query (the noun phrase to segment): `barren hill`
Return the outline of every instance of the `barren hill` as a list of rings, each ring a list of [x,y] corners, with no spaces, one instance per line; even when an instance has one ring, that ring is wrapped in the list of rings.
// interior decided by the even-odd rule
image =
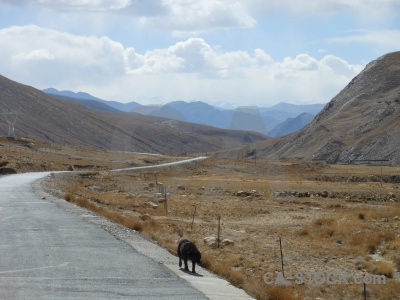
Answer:
[[[149,116],[132,113],[120,113],[92,110],[73,102],[56,99],[34,88],[20,84],[0,75],[0,115],[0,135],[8,135],[7,117],[11,122],[16,116],[7,113],[20,111],[15,128],[15,136],[20,137],[28,137],[48,140],[53,142],[100,149],[111,150],[134,151],[178,154],[189,153],[197,153],[227,149],[266,139],[265,135],[253,132],[218,129],[213,127]]]
[[[254,152],[252,148],[244,149],[249,153],[256,153],[258,157],[273,159],[294,159],[321,160],[333,163],[353,163],[358,161],[387,160],[392,164],[400,165],[400,52],[394,52],[383,56],[369,63],[364,70],[349,83],[338,95],[334,97],[314,119],[311,123],[302,129],[292,134],[258,143]]]

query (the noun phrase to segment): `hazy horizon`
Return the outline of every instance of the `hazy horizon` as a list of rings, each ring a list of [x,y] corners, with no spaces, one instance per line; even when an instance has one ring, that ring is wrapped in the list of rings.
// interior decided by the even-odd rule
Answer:
[[[16,81],[42,89],[53,87],[59,90],[84,91],[102,99],[126,102],[164,103],[177,99],[185,101],[198,100],[213,104],[236,107],[244,104],[267,107],[282,102],[300,104],[327,103],[341,90],[371,61],[387,53],[400,49],[400,2],[396,0],[345,1],[339,0],[316,1],[308,0],[300,2],[291,0],[274,1],[246,0],[231,1],[223,0],[212,1],[162,0],[158,1],[132,0],[45,1],[41,0],[0,1],[0,44],[1,74]]]

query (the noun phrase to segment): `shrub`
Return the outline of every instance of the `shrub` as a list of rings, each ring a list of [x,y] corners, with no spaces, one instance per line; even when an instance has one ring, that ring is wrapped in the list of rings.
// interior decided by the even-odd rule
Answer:
[[[393,229],[389,229],[384,231],[380,234],[380,235],[383,240],[386,241],[394,241],[396,238],[396,233]]]
[[[214,261],[215,262],[211,264],[210,263],[208,268],[215,273],[225,278],[232,284],[237,287],[243,288],[242,287],[244,282],[244,278],[240,271],[233,270],[230,264],[216,262]],[[203,262],[202,264],[204,266]],[[203,261],[203,257],[202,260]]]
[[[394,272],[395,270],[392,262],[384,261],[380,261],[376,262],[371,271],[375,274],[382,275],[383,275],[389,278],[393,278]]]
[[[309,234],[309,229],[308,227],[304,227],[300,229],[297,233],[301,236],[305,236]]]
[[[74,197],[72,193],[67,193],[64,195],[64,199],[69,202],[70,202],[74,200]]]
[[[332,218],[319,218],[315,220],[314,219],[314,224],[318,226],[331,225],[334,223],[334,219]]]
[[[371,253],[372,253],[376,252],[377,248],[381,242],[381,237],[378,235],[371,235],[367,237],[367,243],[366,241],[367,250]]]
[[[87,205],[88,200],[84,198],[78,198],[74,200],[74,204],[75,203],[79,206],[84,207],[88,206]]]
[[[131,216],[123,219],[122,225],[123,225],[128,228],[138,231],[142,231],[143,229],[143,224],[135,217]]]
[[[367,234],[365,233],[356,233],[351,236],[351,244],[355,246],[358,246],[363,245],[367,238]]]
[[[298,300],[299,298],[293,295],[293,294],[291,291],[284,287],[278,286],[267,286],[265,289],[265,290],[267,297],[268,300]]]
[[[335,227],[331,226],[329,227],[324,228],[321,232],[322,236],[326,237],[330,237],[334,236],[336,231]]]

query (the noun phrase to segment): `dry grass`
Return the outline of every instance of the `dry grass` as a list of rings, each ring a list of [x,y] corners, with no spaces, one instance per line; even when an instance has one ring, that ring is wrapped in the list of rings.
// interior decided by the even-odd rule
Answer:
[[[328,226],[326,225],[330,226],[333,225],[335,220],[332,218],[319,218],[314,221],[314,223],[315,225],[320,226]]]
[[[310,232],[310,231],[309,227],[305,227],[307,226],[303,227],[298,231],[298,234],[301,236],[305,236],[309,234]]]
[[[314,299],[318,297],[326,299],[355,299],[360,296],[359,288],[344,286],[324,286],[313,290],[306,286],[276,287],[267,285],[260,280],[265,272],[280,271],[279,235],[282,239],[286,271],[291,274],[316,270],[355,273],[367,270],[390,274],[390,268],[374,264],[368,257],[372,253],[381,253],[386,261],[393,262],[393,269],[397,266],[395,254],[400,247],[393,221],[394,216],[400,215],[399,203],[369,201],[365,199],[374,193],[393,193],[400,194],[393,184],[384,184],[382,189],[372,183],[307,181],[309,174],[328,172],[335,174],[349,174],[352,170],[364,175],[377,173],[373,167],[352,166],[346,171],[345,166],[328,166],[311,163],[291,163],[259,162],[255,164],[226,160],[210,159],[196,166],[157,172],[158,181],[163,183],[170,195],[168,199],[168,215],[165,216],[164,203],[155,208],[149,207],[149,201],[156,201],[155,190],[151,185],[155,180],[154,174],[110,174],[104,172],[76,178],[63,189],[77,198],[88,199],[109,213],[109,218],[122,223],[127,222],[127,216],[134,216],[131,226],[141,226],[142,233],[162,243],[174,254],[178,240],[184,237],[196,242],[203,255],[203,266],[226,278],[258,299]],[[205,236],[216,236],[218,215],[222,221],[222,238],[234,239],[235,245],[219,249],[212,249],[202,243]],[[326,191],[333,197],[280,197],[272,196],[275,191],[296,191],[322,194]],[[262,196],[237,197],[236,191],[259,191]],[[357,265],[352,262],[357,255],[364,258]],[[190,229],[195,205],[196,211],[193,230]],[[383,294],[392,295],[385,285]],[[390,299],[378,294],[374,299]],[[178,190],[177,185],[184,185],[186,190]],[[343,193],[351,193],[351,197],[342,197]],[[99,190],[89,189],[94,186],[100,186]],[[117,218],[113,214],[125,216]],[[374,287],[370,295],[375,295]]]
[[[281,286],[261,285],[256,289],[257,291],[255,294],[256,298],[262,300],[300,300],[304,298],[301,296],[296,296],[293,291],[289,288]]]
[[[64,195],[64,199],[69,202],[73,201],[74,197],[72,193],[67,193]]]
[[[383,275],[387,277],[388,278],[393,278],[393,277],[395,270],[394,266],[392,262],[384,261],[377,261],[371,268],[369,271],[374,274]]]

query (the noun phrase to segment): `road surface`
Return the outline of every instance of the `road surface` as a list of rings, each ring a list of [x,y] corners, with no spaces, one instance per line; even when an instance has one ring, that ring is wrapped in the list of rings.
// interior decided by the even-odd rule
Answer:
[[[53,199],[42,191],[40,192],[45,198],[33,192],[32,183],[50,174],[50,172],[20,174],[0,177],[0,299],[75,299],[187,299],[252,299],[247,294],[214,275],[201,268],[197,268],[199,275],[195,276],[184,272],[177,267],[177,259],[164,249],[145,239],[138,234],[93,213],[60,199]]]
[[[33,194],[32,182],[46,175],[46,173],[28,173],[2,177],[0,179],[0,299],[75,299],[206,299],[208,298],[181,278],[159,263],[135,251],[127,244],[120,241],[114,236],[95,224],[86,221],[77,215],[69,213],[54,203]]]

